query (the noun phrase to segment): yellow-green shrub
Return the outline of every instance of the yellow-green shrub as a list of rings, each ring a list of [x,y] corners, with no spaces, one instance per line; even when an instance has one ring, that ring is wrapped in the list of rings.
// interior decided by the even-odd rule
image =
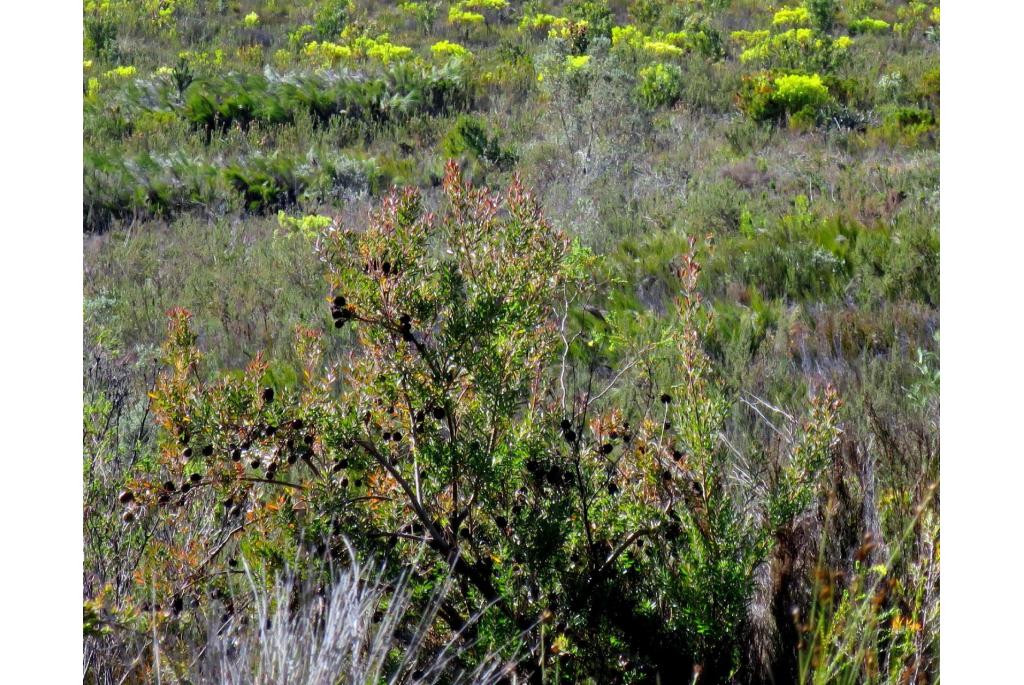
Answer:
[[[431,46],[431,51],[435,57],[460,57],[471,56],[472,53],[463,46],[459,44],[445,40],[441,40]]]
[[[760,72],[744,79],[743,85],[738,96],[740,107],[752,118],[757,121],[781,120],[785,116],[799,115],[799,118],[805,121],[814,116],[819,109],[828,102],[830,98],[828,89],[819,74],[794,74],[776,75],[770,72]]]
[[[678,66],[668,64],[658,63],[639,70],[639,76],[640,82],[637,89],[637,94],[640,100],[647,106],[651,108],[675,104],[681,95],[682,73]]]
[[[794,8],[784,7],[775,13],[773,20],[773,25],[782,25],[805,26],[809,25],[811,17],[807,8],[800,6]]]
[[[849,30],[851,34],[857,34],[878,33],[886,31],[891,27],[887,21],[870,18],[863,18],[849,23]]]

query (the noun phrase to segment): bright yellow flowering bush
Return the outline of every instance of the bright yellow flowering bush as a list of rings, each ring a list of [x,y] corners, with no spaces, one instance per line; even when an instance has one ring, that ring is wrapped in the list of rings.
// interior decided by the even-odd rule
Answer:
[[[462,0],[459,4],[466,9],[491,10],[498,10],[505,9],[508,5],[507,0]]]
[[[302,53],[309,60],[321,66],[330,66],[342,61],[348,61],[354,56],[351,47],[336,44],[327,41],[323,42],[312,41],[305,46]]]
[[[347,30],[341,34],[343,39],[348,39],[347,44],[338,44],[326,41],[322,42],[313,41],[307,44],[303,50],[303,55],[312,61],[322,66],[329,66],[342,61],[358,61],[368,59],[376,60],[385,65],[408,58],[412,55],[412,48],[391,43],[388,34],[382,34],[375,38],[368,36],[356,36]]]
[[[684,55],[684,50],[677,46],[667,42],[659,40],[645,40],[643,44],[643,49],[652,54],[659,57],[677,57]]]
[[[566,57],[566,69],[571,72],[577,71],[586,67],[590,60],[590,55],[583,55],[575,56],[571,55]]]
[[[479,13],[466,11],[457,6],[450,7],[448,18],[448,22],[453,25],[474,25],[483,23],[484,19],[483,15]]]
[[[829,91],[819,74],[789,74],[777,75],[770,72],[761,72],[745,78],[738,98],[741,108],[753,119],[759,121],[781,120],[785,116],[796,117],[803,122],[811,121],[822,106],[828,103],[830,99]]]
[[[643,32],[634,25],[627,25],[623,26],[612,26],[611,41],[613,47],[627,47],[635,49],[641,49],[645,36]]]
[[[740,53],[740,61],[744,63],[755,63],[767,68],[780,68],[794,70],[831,70],[853,42],[847,35],[833,39],[826,35],[817,33],[812,28],[792,28],[783,32],[772,35],[762,31],[754,32],[736,32],[732,34],[733,40],[747,47]]]
[[[243,26],[249,28],[253,28],[259,25],[260,21],[259,15],[255,12],[249,12],[243,19]]]
[[[431,46],[431,51],[435,57],[458,57],[471,56],[471,52],[463,46],[459,44],[445,40],[441,40]]]
[[[806,106],[817,106],[827,101],[829,94],[827,88],[824,84],[820,75],[816,74],[809,75],[792,74],[775,78],[776,94],[776,99],[785,106],[788,111],[797,111]]]
[[[91,60],[84,60],[83,63],[83,69],[87,71],[91,69],[93,65],[93,61]]]
[[[402,60],[412,55],[412,48],[391,43],[387,39],[386,35],[380,39],[376,40],[370,38],[360,39],[365,41],[358,45],[358,49],[364,50],[367,57],[378,60],[386,66],[392,62]]]
[[[136,68],[133,66],[120,66],[105,72],[103,76],[108,79],[113,80],[123,80],[131,78],[135,76],[137,72]]]
[[[799,6],[794,8],[784,7],[776,12],[773,18],[773,25],[780,26],[786,25],[799,26],[807,26],[810,22],[810,13],[806,7]]]

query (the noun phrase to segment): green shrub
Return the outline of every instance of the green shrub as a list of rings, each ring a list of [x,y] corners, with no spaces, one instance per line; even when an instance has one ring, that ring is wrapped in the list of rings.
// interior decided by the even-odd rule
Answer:
[[[935,129],[936,122],[933,114],[928,110],[916,107],[895,106],[886,109],[884,115],[882,123],[875,132],[878,137],[891,144],[898,144],[912,146],[919,144],[924,140],[928,140]]]
[[[347,25],[349,16],[353,9],[351,0],[325,0],[318,8],[313,18],[313,29],[321,41],[336,39],[341,32]]]
[[[803,110],[814,110],[827,102],[829,98],[829,92],[819,75],[791,74],[774,78],[775,91],[773,96],[776,102],[787,112],[799,112]]]
[[[654,108],[673,105],[679,100],[681,94],[682,78],[682,71],[677,65],[657,63],[640,70],[637,94],[642,103],[649,107]]]
[[[775,75],[770,72],[761,72],[744,79],[738,98],[741,109],[756,121],[779,121],[788,116],[796,116],[812,120],[818,111],[830,101],[829,92],[820,75],[791,74]]]
[[[314,577],[328,569],[327,551],[379,554],[417,578],[416,591],[428,597],[447,574],[453,574],[451,611],[434,628],[443,634],[479,617],[481,647],[497,648],[505,641],[548,639],[579,658],[557,662],[565,677],[578,682],[595,673],[623,673],[637,679],[701,668],[709,682],[722,682],[742,667],[744,625],[756,568],[765,562],[776,535],[811,506],[836,442],[838,401],[831,389],[817,397],[789,447],[778,482],[760,482],[766,494],[757,504],[743,503],[730,475],[731,453],[722,439],[731,404],[704,346],[712,320],[696,289],[700,268],[690,252],[680,259],[681,297],[656,337],[665,339],[643,363],[663,370],[665,377],[637,376],[629,393],[647,394],[655,409],[633,421],[614,401],[568,409],[537,384],[564,355],[556,328],[559,303],[584,293],[596,260],[547,224],[533,198],[516,183],[503,198],[467,186],[451,164],[444,180],[445,201],[435,218],[425,214],[417,192],[392,193],[372,215],[367,229],[329,231],[318,248],[329,265],[332,316],[338,328],[354,327],[357,345],[343,366],[323,365],[324,334],[299,328],[289,384],[260,356],[243,371],[207,383],[200,380],[198,339],[184,310],[172,310],[162,372],[151,397],[162,431],[156,473],[141,473],[122,501],[132,518],[144,507],[172,533],[150,544],[142,571],[167,580],[165,593],[174,594],[176,578],[223,588],[236,553],[269,579],[286,564],[304,563]],[[228,545],[217,534],[185,555],[174,522],[189,510],[223,508],[223,529],[238,527]],[[599,348],[575,343],[568,358],[574,365],[601,353]],[[336,372],[345,376],[337,393],[328,389]],[[323,552],[303,556],[301,550],[318,545]],[[547,670],[559,655],[542,655]]]
[[[501,146],[498,136],[488,136],[483,122],[478,118],[466,115],[461,115],[443,140],[443,150],[448,157],[457,158],[462,158],[468,153],[485,164],[492,165],[500,170],[505,171],[509,170],[516,163],[516,155],[511,151]]]
[[[573,20],[587,22],[587,35],[604,37],[610,39],[614,18],[611,10],[606,0],[572,0],[568,4],[566,10],[567,15]]]
[[[839,5],[838,0],[805,0],[805,6],[809,12],[814,25],[819,31],[828,32],[832,30],[839,11]]]
[[[883,32],[888,30],[890,26],[888,22],[881,20],[869,18],[862,18],[862,19],[851,21],[848,27],[851,35]]]

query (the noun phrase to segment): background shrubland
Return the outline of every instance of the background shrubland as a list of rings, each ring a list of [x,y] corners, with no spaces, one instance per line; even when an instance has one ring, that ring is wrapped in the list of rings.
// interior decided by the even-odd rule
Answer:
[[[94,683],[149,682],[157,677],[200,682],[500,682],[930,682],[938,678],[939,8],[933,3],[874,0],[815,0],[783,6],[753,0],[510,2],[88,1],[83,8],[84,279],[83,382],[84,681]],[[339,635],[367,647],[347,655],[312,648]],[[324,657],[282,676],[289,653]]]

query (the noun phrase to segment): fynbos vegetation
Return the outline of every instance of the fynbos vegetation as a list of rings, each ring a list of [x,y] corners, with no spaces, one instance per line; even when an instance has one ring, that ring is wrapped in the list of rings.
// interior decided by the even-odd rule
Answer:
[[[938,492],[938,8],[922,3],[812,1],[771,9],[761,2],[361,2],[106,2],[85,4],[84,682],[423,683],[479,682],[920,683],[938,679],[939,559]]]

